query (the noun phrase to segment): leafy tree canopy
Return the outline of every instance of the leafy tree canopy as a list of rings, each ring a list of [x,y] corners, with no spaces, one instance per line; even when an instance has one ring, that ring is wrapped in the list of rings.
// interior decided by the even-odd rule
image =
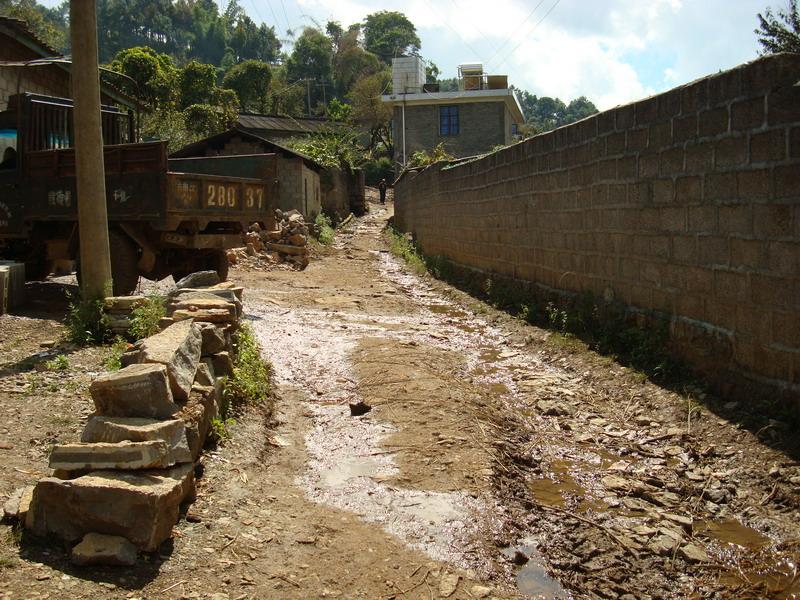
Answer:
[[[315,107],[318,103],[324,99],[326,92],[322,86],[331,86],[333,71],[333,50],[329,38],[316,28],[307,27],[295,43],[293,50],[286,63],[286,70],[287,78],[291,81],[307,80],[308,92],[311,107]]]
[[[777,11],[777,16],[773,14],[771,8],[767,8],[763,15],[760,12],[757,16],[760,25],[755,31],[762,48],[762,54],[768,54],[784,52],[800,53],[800,17],[797,0],[789,0],[788,7]]]
[[[256,60],[247,60],[232,67],[225,75],[222,82],[223,87],[233,90],[237,95],[239,105],[243,111],[257,111],[266,112],[270,84],[272,77],[272,70],[267,63]]]
[[[174,87],[179,73],[169,55],[157,52],[148,46],[141,46],[126,49],[119,52],[108,67],[125,75],[133,80],[135,84],[125,79],[121,79],[119,84],[130,96],[140,98],[152,107],[162,103],[168,103],[174,94]]]
[[[403,13],[394,11],[380,11],[366,16],[364,23],[364,45],[366,50],[376,55],[386,64],[390,64],[393,57],[419,53],[421,44],[414,25]]]

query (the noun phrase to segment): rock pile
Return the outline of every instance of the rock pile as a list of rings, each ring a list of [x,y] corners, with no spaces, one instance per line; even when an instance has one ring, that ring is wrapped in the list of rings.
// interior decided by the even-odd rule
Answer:
[[[104,302],[104,310],[109,328],[115,335],[125,335],[131,324],[131,314],[134,309],[143,305],[146,299],[144,296],[119,296],[117,297],[107,297]]]
[[[137,343],[122,358],[123,369],[98,376],[89,388],[96,410],[86,425],[79,443],[57,444],[49,457],[53,475],[40,480],[36,486],[19,490],[4,507],[5,516],[15,517],[36,535],[54,534],[73,543],[82,540],[73,550],[73,560],[78,564],[132,564],[137,550],[154,551],[170,536],[182,503],[195,499],[194,465],[206,440],[212,419],[218,417],[222,395],[222,377],[232,375],[232,358],[241,312],[241,289],[232,287],[200,287],[203,278],[194,278],[170,294],[164,330]]]
[[[236,264],[239,260],[247,257],[264,256],[272,263],[277,264],[285,263],[298,270],[304,269],[309,263],[309,250],[307,244],[309,233],[309,227],[305,222],[302,214],[295,210],[284,212],[276,210],[276,230],[268,231],[262,230],[258,223],[253,223],[245,237],[246,244],[245,248],[230,251],[228,255],[231,264]]]

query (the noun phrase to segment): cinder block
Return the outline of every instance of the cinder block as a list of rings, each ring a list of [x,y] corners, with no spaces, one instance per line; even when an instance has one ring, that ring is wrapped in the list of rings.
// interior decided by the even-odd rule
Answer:
[[[741,165],[745,163],[747,159],[747,138],[743,136],[737,137],[727,137],[718,141],[715,145],[715,167],[718,169]]]
[[[727,107],[723,107],[706,110],[700,113],[699,118],[699,135],[702,137],[708,137],[715,136],[728,132],[729,126],[729,115]]]
[[[766,120],[766,104],[764,95],[754,98],[736,102],[731,105],[731,129],[735,131],[744,131],[753,129],[757,129],[763,125]]]
[[[753,229],[752,206],[749,204],[729,204],[718,207],[718,231],[722,234],[740,234],[747,235],[751,234]]]

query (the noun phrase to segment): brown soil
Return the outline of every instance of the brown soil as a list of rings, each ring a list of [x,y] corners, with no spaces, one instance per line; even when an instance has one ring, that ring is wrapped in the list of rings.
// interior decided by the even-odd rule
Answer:
[[[415,276],[388,253],[381,229],[391,211],[372,204],[372,212],[339,233],[333,248],[321,249],[305,272],[235,270],[232,277],[246,286],[246,312],[275,371],[276,419],[253,407],[238,416],[229,441],[205,454],[197,499],[158,554],[143,557],[134,569],[81,569],[70,565],[66,547],[56,540],[34,540],[5,525],[0,529],[0,598],[62,597],[163,598],[454,598],[539,596],[588,598],[797,597],[800,589],[794,568],[800,555],[798,516],[800,469],[796,458],[778,449],[791,434],[779,420],[751,433],[728,419],[742,409],[697,394],[693,400],[652,384],[633,371],[586,350],[580,343],[524,324],[440,282]],[[92,407],[86,388],[110,350],[62,347],[43,352],[41,343],[59,339],[63,306],[60,283],[40,284],[29,312],[0,318],[0,498],[44,473],[50,444],[75,440]],[[60,352],[68,355],[68,370],[48,370],[43,364]],[[363,401],[373,409],[362,417],[351,417],[348,404]]]

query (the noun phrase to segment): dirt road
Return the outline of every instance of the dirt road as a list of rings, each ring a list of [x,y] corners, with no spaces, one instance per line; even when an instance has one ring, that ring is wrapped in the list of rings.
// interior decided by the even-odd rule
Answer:
[[[274,369],[277,403],[274,421],[254,409],[238,416],[230,441],[206,455],[197,501],[176,528],[173,543],[131,570],[81,570],[69,564],[62,546],[18,538],[6,526],[0,554],[0,598],[56,597],[183,598],[465,598],[576,597],[580,598],[795,597],[800,593],[795,564],[800,556],[800,462],[781,448],[793,433],[778,421],[753,433],[730,422],[745,407],[684,397],[656,386],[609,359],[589,353],[578,343],[523,324],[437,281],[413,275],[388,252],[382,229],[390,213],[375,205],[304,271],[236,271],[232,276],[246,286],[246,312]],[[20,373],[14,366],[41,342],[36,319],[0,321],[3,364],[0,395],[3,423],[0,440],[26,453],[0,454],[0,492],[31,481],[46,465],[46,451],[36,445],[44,423],[49,439],[71,440],[91,407],[84,385],[100,367],[96,349],[73,352],[74,373]],[[35,408],[37,378],[75,381],[73,388],[56,396],[63,423]],[[362,402],[373,408],[362,416],[352,417],[347,404]]]

